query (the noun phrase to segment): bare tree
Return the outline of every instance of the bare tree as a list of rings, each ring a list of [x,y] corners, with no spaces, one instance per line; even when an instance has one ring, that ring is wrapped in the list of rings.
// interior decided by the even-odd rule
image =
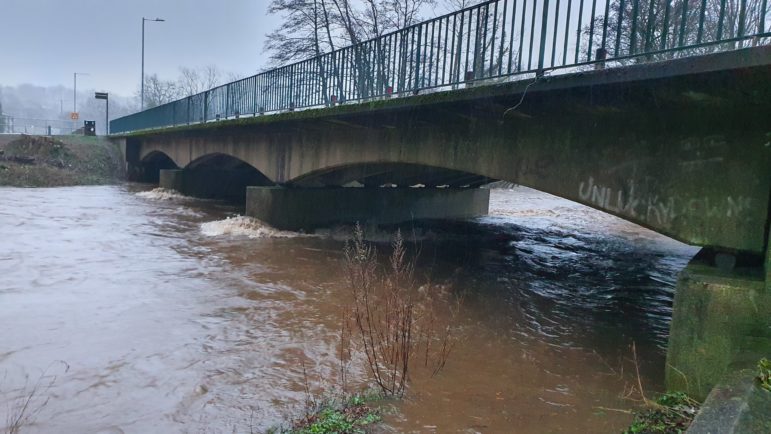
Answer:
[[[331,10],[331,4],[335,0],[272,0],[268,9],[268,13],[281,16],[282,22],[278,29],[267,35],[265,46],[265,51],[269,52],[272,66],[280,66],[293,61],[310,58],[336,49],[342,41],[339,29],[340,20],[336,11]]]
[[[581,57],[589,61],[594,57],[593,48],[605,47],[610,57],[625,56],[667,50],[682,47],[692,47],[682,52],[688,55],[708,53],[725,46],[732,48],[746,46],[747,42],[734,41],[723,44],[709,44],[723,40],[758,33],[761,21],[762,0],[655,0],[648,2],[636,2],[632,0],[610,0],[607,24],[604,15],[598,16],[582,30]],[[672,51],[635,58],[624,63],[670,58],[678,55]]]
[[[156,74],[152,74],[145,77],[145,108],[152,108],[175,100],[179,98],[181,94],[178,84],[174,81],[160,79]]]
[[[342,75],[345,71],[345,79],[353,82],[352,97],[363,98],[382,92],[387,82],[392,84],[393,78],[387,76],[388,66],[386,49],[371,39],[419,22],[421,10],[426,6],[435,4],[435,0],[273,0],[269,8],[270,13],[282,15],[284,21],[278,29],[267,36],[265,48],[270,53],[273,64],[282,64],[299,59],[316,58],[316,65],[312,69],[320,82],[322,95],[327,100],[331,89],[335,89],[336,95],[342,100],[346,98]],[[331,59],[321,59],[320,55],[345,46],[346,48]],[[292,82],[297,83],[308,80],[307,67],[303,70],[306,77],[298,77]],[[402,54],[415,62],[411,52]]]
[[[203,67],[197,68],[184,67],[180,68],[180,76],[177,83],[180,93],[185,96],[191,96],[210,89],[222,83],[222,79],[223,73],[214,65],[208,65]],[[234,78],[232,81],[238,78]]]
[[[323,100],[329,103],[329,66],[322,62],[321,55],[334,50],[339,42],[338,33],[332,21],[334,14],[329,8],[328,0],[273,0],[268,9],[268,13],[281,15],[283,19],[281,26],[273,32],[267,35],[265,50],[270,53],[271,64],[277,66],[301,59],[313,58],[317,59],[310,74],[306,73],[297,78],[298,86],[320,84]],[[338,76],[335,69],[334,76]],[[271,90],[266,87],[265,92]],[[331,66],[336,69],[336,64]]]

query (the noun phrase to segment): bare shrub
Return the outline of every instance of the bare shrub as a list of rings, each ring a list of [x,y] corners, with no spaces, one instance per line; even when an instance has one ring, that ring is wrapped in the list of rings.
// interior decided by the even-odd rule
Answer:
[[[6,417],[5,434],[19,434],[23,427],[30,425],[47,405],[50,399],[47,393],[54,385],[57,379],[57,375],[50,375],[49,372],[53,364],[44,371],[34,383],[30,383],[29,375],[26,377],[24,386],[20,389],[17,397],[10,403]],[[64,367],[65,374],[69,369],[69,365],[63,361],[59,361]]]
[[[415,259],[407,259],[407,251],[400,230],[395,234],[387,267],[383,270],[379,266],[376,248],[365,241],[363,229],[357,223],[353,237],[344,248],[347,283],[351,293],[352,304],[350,314],[353,329],[361,345],[372,378],[384,396],[403,396],[409,377],[410,368],[417,362],[422,362],[423,367],[431,369],[432,375],[436,375],[445,365],[455,342],[449,324],[442,324],[435,312],[436,298],[440,292],[436,286],[429,284],[419,287],[414,276]],[[341,356],[341,372],[344,376],[345,369]],[[341,355],[347,350],[341,344]],[[346,340],[351,337],[350,331]]]

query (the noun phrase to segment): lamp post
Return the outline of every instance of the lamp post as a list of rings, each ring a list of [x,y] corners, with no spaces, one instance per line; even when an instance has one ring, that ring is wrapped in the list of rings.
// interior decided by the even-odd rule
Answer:
[[[88,73],[79,72],[75,72],[73,75],[74,86],[73,93],[73,111],[71,115],[71,118],[73,122],[73,133],[77,128],[77,121],[78,117],[77,112],[77,75],[88,75]]]
[[[106,135],[109,135],[109,97],[108,93],[104,92],[95,92],[95,99],[101,99],[105,100],[106,105],[105,118],[105,127]]]
[[[165,20],[160,18],[150,19],[143,17],[142,20],[142,48],[141,71],[141,110],[144,110],[144,87],[145,83],[144,76],[144,62],[145,40],[145,21],[158,22],[164,22]]]

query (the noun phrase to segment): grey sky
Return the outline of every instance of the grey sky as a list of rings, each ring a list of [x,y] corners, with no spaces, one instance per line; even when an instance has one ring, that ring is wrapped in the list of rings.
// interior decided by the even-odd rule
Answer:
[[[157,73],[164,78],[175,79],[181,66],[193,67],[214,64],[224,71],[248,76],[264,66],[266,57],[262,50],[264,37],[276,24],[280,17],[267,15],[267,0],[0,0],[0,84],[10,86],[26,83],[48,86],[60,84],[71,87],[74,72],[88,72],[88,76],[78,76],[78,88],[92,88],[129,96],[139,88],[141,57],[141,18],[163,17],[167,22],[146,22],[145,73]]]

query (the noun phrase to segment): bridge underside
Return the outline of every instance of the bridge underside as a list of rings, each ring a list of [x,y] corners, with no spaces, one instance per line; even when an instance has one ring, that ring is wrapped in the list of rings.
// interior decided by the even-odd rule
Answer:
[[[708,268],[718,266],[731,275],[732,284],[719,284],[701,279],[681,280],[681,289],[693,284],[704,297],[695,305],[677,298],[672,336],[679,350],[670,352],[669,365],[689,379],[683,385],[699,384],[696,395],[715,382],[732,362],[716,355],[728,347],[715,344],[701,334],[717,335],[713,326],[722,313],[740,312],[752,317],[735,328],[723,327],[722,343],[751,335],[754,349],[771,351],[771,315],[747,313],[744,302],[770,292],[768,235],[771,186],[771,46],[738,51],[623,68],[583,72],[567,75],[347,106],[136,133],[126,138],[127,162],[132,166],[143,168],[158,152],[167,156],[177,167],[195,171],[196,161],[211,155],[226,155],[243,162],[259,174],[263,183],[305,189],[356,184],[374,192],[383,185],[472,188],[493,180],[510,181],[588,205],[685,242],[707,247],[701,258]],[[712,364],[713,370],[699,370],[703,364]],[[731,289],[736,287],[753,288],[741,293]],[[736,297],[714,296],[728,292]]]
[[[542,78],[534,82],[504,84],[369,103],[138,133],[127,138],[127,158],[130,165],[142,167],[146,158],[163,152],[178,168],[194,168],[196,161],[211,155],[228,155],[248,165],[274,184],[301,187],[343,185],[353,179],[373,186],[395,182],[476,186],[489,180],[508,180],[591,206],[691,244],[764,254],[768,216],[771,157],[768,116],[771,111],[771,51],[768,46],[753,49],[660,63]],[[444,173],[431,177],[429,171]]]

